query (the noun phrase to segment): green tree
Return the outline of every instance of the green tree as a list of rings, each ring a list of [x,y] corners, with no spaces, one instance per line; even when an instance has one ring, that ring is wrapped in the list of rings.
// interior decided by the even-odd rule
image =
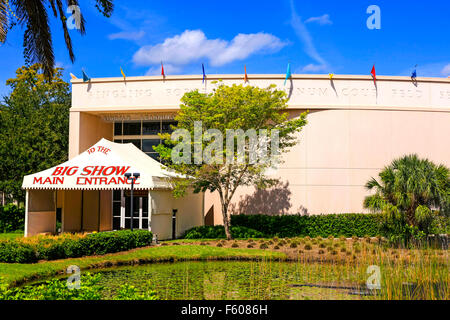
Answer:
[[[49,80],[44,76],[39,65],[35,64],[29,67],[21,67],[16,72],[16,78],[7,80],[7,85],[11,86],[12,92],[0,105],[0,190],[20,201],[24,200],[24,193],[21,188],[23,176],[41,171],[67,160],[68,148],[68,128],[71,97],[68,84],[62,80],[62,69],[58,68],[53,71],[54,76]]]
[[[44,73],[49,79],[52,76],[55,65],[55,60],[50,25],[49,16],[53,15],[55,18],[60,20],[64,35],[65,42],[71,61],[74,62],[75,58],[74,54],[66,16],[67,9],[74,8],[73,5],[79,7],[78,0],[0,0],[0,43],[5,43],[8,31],[16,25],[25,28],[23,44],[26,61],[30,64],[36,62],[41,63],[43,67]],[[104,16],[109,17],[113,11],[113,0],[95,0],[95,6]],[[77,31],[84,36],[85,33],[85,20],[81,10],[71,10],[77,21],[75,21]]]
[[[403,233],[406,238],[412,234],[408,230],[418,230],[428,234],[433,220],[439,216],[449,216],[450,212],[450,170],[443,165],[437,165],[426,159],[420,159],[417,155],[413,154],[394,160],[379,173],[380,182],[373,178],[367,182],[366,188],[375,192],[364,199],[364,207],[368,208],[375,212],[382,213],[383,223],[388,232],[397,233]]]
[[[260,188],[265,188],[275,185],[278,181],[267,176],[267,171],[274,163],[281,162],[280,155],[298,142],[297,134],[306,124],[306,112],[294,119],[289,119],[287,111],[287,98],[285,92],[278,90],[272,85],[266,88],[238,85],[227,86],[220,83],[212,93],[204,94],[194,90],[183,95],[180,110],[175,119],[179,124],[172,129],[181,129],[173,133],[185,133],[189,139],[167,134],[160,136],[166,141],[154,149],[159,153],[164,164],[191,179],[176,179],[173,183],[175,188],[174,193],[179,196],[183,195],[187,188],[191,188],[195,192],[205,191],[218,192],[220,199],[226,237],[231,240],[229,205],[238,186],[249,186],[254,185]],[[260,154],[265,148],[255,147],[255,140],[257,144],[264,142],[268,155],[273,156],[267,161],[252,161],[252,151]],[[258,134],[257,141],[249,135],[233,135],[232,129],[247,133],[254,129]],[[278,139],[278,154],[271,144]],[[200,132],[195,126],[195,122],[201,122]],[[174,156],[181,157],[186,161],[175,161]],[[266,130],[267,135],[259,135],[260,130]],[[232,142],[227,145],[227,140]],[[230,138],[226,139],[228,133]]]

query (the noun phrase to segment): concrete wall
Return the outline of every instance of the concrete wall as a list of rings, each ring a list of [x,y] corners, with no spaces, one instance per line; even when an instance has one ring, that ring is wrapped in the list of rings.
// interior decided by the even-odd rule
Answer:
[[[112,141],[113,133],[113,124],[108,122],[103,121],[100,117],[84,112],[70,111],[69,138],[69,159],[70,159],[83,152],[100,140],[102,137]]]
[[[81,216],[82,208],[82,191],[78,190],[67,190],[63,192],[64,198],[64,206],[62,212],[62,232],[81,232],[81,226],[82,214]]]
[[[149,193],[149,197],[152,215],[151,216],[151,228],[153,233],[157,235],[160,240],[172,238],[172,215],[173,209],[177,209],[176,222],[176,236],[179,237],[184,234],[185,231],[195,226],[203,225],[203,194],[193,194],[191,193],[182,198],[176,199],[172,196],[172,192],[168,190],[151,190]]]
[[[104,190],[87,190],[83,191],[75,190],[64,190],[58,192],[58,207],[62,209],[63,231],[68,232],[93,231],[104,231],[111,230],[112,226],[111,222],[112,216],[111,203],[112,192]]]
[[[372,177],[378,178],[378,173],[394,159],[407,154],[417,153],[419,156],[450,167],[450,149],[444,137],[450,137],[450,112],[423,112],[384,110],[313,110],[308,117],[308,124],[299,136],[300,143],[292,148],[290,152],[284,155],[284,162],[277,171],[273,172],[273,177],[280,178],[281,182],[277,187],[269,190],[256,190],[252,188],[242,188],[237,191],[232,206],[233,213],[261,214],[283,214],[306,213],[311,214],[332,213],[365,212],[362,203],[365,196],[370,195],[364,187],[365,183]],[[208,197],[206,209],[215,203],[215,222],[221,222],[222,218],[217,195]]]
[[[55,200],[55,195],[53,191],[45,190],[28,190],[28,197],[26,217],[26,232],[25,236],[33,236],[42,233],[56,233],[56,223]]]

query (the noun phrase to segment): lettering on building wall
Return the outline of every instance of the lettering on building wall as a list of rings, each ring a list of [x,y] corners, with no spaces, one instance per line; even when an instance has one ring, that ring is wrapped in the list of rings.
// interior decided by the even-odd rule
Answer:
[[[147,121],[174,120],[176,115],[175,113],[166,114],[156,113],[126,113],[128,114],[120,113],[108,114],[103,114],[100,116],[104,122],[128,121],[134,121],[139,120]]]

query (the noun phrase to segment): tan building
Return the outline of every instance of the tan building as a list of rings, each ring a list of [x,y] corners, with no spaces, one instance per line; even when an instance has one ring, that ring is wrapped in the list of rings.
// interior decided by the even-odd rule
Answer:
[[[249,85],[265,87],[273,83],[289,94],[289,111],[292,118],[309,109],[308,124],[300,135],[300,143],[284,156],[285,163],[274,174],[283,181],[276,189],[256,191],[252,188],[241,188],[234,198],[233,213],[291,214],[300,213],[316,214],[329,213],[364,212],[362,202],[367,193],[363,185],[395,158],[407,154],[414,153],[450,167],[450,79],[440,78],[419,78],[414,83],[409,77],[397,77],[377,76],[376,87],[371,76],[334,76],[332,80],[326,75],[293,75],[291,80],[284,86],[284,75],[249,75]],[[92,79],[89,83],[73,79],[72,106],[70,114],[70,135],[69,154],[71,159],[102,138],[121,143],[132,142],[150,156],[157,157],[151,147],[159,143],[157,133],[168,131],[180,104],[180,99],[185,92],[195,89],[209,93],[218,84],[212,84],[212,80],[222,80],[224,84],[243,83],[243,75],[209,75],[205,86],[201,76],[140,77]],[[222,219],[217,195],[206,193],[204,211],[206,224],[220,224]]]
[[[396,157],[413,153],[450,167],[450,79],[420,78],[415,82],[406,77],[377,77],[376,87],[370,76],[335,76],[331,81],[328,76],[310,75],[294,75],[284,87],[284,75],[249,75],[249,84],[262,87],[274,84],[289,95],[289,113],[292,118],[308,110],[308,124],[299,135],[300,143],[283,156],[284,162],[272,175],[280,178],[281,184],[271,190],[239,189],[232,204],[232,213],[263,214],[307,214],[363,212],[362,202],[367,193],[363,185]],[[160,144],[158,133],[170,131],[183,94],[194,89],[210,93],[217,84],[212,84],[212,80],[222,80],[224,84],[243,83],[242,75],[210,75],[205,85],[200,76],[140,77],[93,79],[89,82],[73,79],[72,104],[70,120],[69,162],[78,167],[79,160],[87,155],[92,147],[119,149],[112,141],[131,149],[122,153],[124,165],[141,161],[140,170],[154,165],[158,156],[151,147]],[[83,187],[67,184],[57,186],[60,176],[54,176],[55,167],[40,173],[26,177],[24,181],[27,191],[26,235],[57,231],[58,221],[63,232],[116,230],[130,227],[130,188],[126,184],[106,188],[101,185]],[[222,220],[218,196],[214,194],[191,195],[181,200],[171,197],[170,187],[146,183],[147,187],[138,191],[134,196],[135,228],[151,229],[161,239],[172,238],[174,228],[177,237],[192,226],[206,224],[220,224]],[[175,209],[178,213],[176,223],[171,219]],[[99,166],[107,160],[97,159]],[[36,181],[45,187],[34,187]],[[130,145],[125,143],[133,143],[140,151]],[[159,171],[155,168],[148,173]]]
[[[289,95],[289,113],[292,118],[308,110],[308,124],[299,135],[300,143],[283,156],[285,162],[272,174],[280,179],[280,185],[270,190],[256,190],[252,188],[240,188],[234,198],[231,212],[251,214],[309,214],[363,212],[362,202],[367,193],[363,185],[396,157],[412,153],[450,167],[450,78],[419,78],[414,82],[408,77],[377,77],[376,86],[371,76],[334,76],[333,80],[321,75],[294,75],[284,87],[284,75],[249,75],[249,85],[265,87],[273,83]],[[148,157],[158,159],[151,146],[160,144],[158,133],[170,131],[183,94],[194,89],[210,93],[217,84],[212,84],[212,80],[222,80],[224,84],[243,83],[242,75],[209,75],[206,84],[202,83],[202,76],[138,77],[126,78],[97,78],[87,82],[72,79],[72,107],[70,113],[69,163],[85,156],[89,148],[99,143],[118,149],[118,145],[108,141],[122,144],[131,143],[138,147],[126,153],[130,163],[138,158],[145,164],[141,170],[154,164]],[[100,231],[130,227],[130,198],[128,185],[106,188],[100,185],[85,188],[68,186],[34,188],[30,179],[46,184],[47,177],[37,174],[24,179],[27,191],[26,235],[44,232],[55,232],[59,221],[63,231]],[[137,228],[151,229],[163,240],[173,235],[173,210],[178,210],[174,233],[179,236],[191,226],[206,224],[220,224],[222,220],[218,196],[214,194],[189,195],[185,200],[175,200],[167,187],[150,185],[136,194],[134,202],[137,218],[134,222]],[[58,183],[60,177],[52,177],[47,184]]]

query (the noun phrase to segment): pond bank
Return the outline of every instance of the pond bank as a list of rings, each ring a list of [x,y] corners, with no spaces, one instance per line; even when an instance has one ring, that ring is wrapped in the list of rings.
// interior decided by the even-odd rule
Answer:
[[[154,246],[118,253],[101,256],[96,256],[41,262],[33,264],[16,264],[0,263],[0,278],[10,287],[18,286],[27,282],[49,277],[60,274],[64,274],[66,269],[71,265],[77,265],[82,270],[99,269],[120,266],[179,261],[194,260],[254,260],[269,259],[282,260],[288,258],[282,253],[263,250],[247,249],[234,249],[195,245],[187,246]]]

